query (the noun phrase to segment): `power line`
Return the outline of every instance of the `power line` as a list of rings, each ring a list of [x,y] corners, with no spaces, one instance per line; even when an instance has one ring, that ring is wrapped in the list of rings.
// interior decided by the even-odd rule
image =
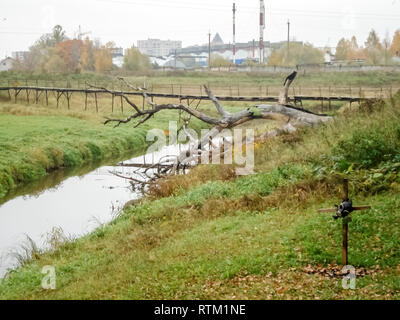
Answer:
[[[211,8],[209,5],[202,6],[200,2],[189,2],[189,6],[187,1],[183,2],[176,2],[172,1],[164,2],[159,2],[154,0],[143,2],[116,0],[95,0],[99,2],[144,6],[145,7],[166,7],[178,9],[189,9],[209,11],[225,11],[230,7],[227,5],[219,5],[213,3]],[[341,17],[346,14],[345,12],[331,11],[300,10],[292,9],[270,8],[270,11],[275,14],[280,14],[284,15],[290,13],[301,16],[327,18],[341,16]],[[362,13],[349,12],[350,15],[358,19],[369,19],[376,18],[393,19],[400,20],[400,15],[392,14],[363,13]],[[242,12],[257,13],[258,7],[248,7],[244,6],[240,8]]]

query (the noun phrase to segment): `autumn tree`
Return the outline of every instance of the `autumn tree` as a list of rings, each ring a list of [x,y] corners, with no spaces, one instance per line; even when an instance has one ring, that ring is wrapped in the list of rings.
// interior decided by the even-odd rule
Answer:
[[[365,44],[365,53],[368,64],[377,65],[381,63],[382,63],[383,57],[383,47],[380,41],[379,37],[376,32],[372,29]]]
[[[59,55],[55,54],[53,54],[45,65],[44,68],[46,72],[53,73],[65,73],[68,71],[67,66],[65,62]]]
[[[115,46],[113,43],[109,43],[99,48],[95,49],[94,54],[94,67],[96,72],[105,72],[113,70],[112,55],[111,49]]]
[[[364,56],[362,48],[360,48],[358,44],[357,39],[355,36],[353,36],[350,41],[349,46],[349,50],[348,54],[347,59],[351,60],[355,60],[364,59]]]
[[[362,48],[359,47],[357,40],[355,36],[353,36],[350,41],[344,38],[342,38],[338,43],[338,44],[336,48],[336,52],[335,57],[337,61],[349,61],[361,59],[364,59],[364,54]]]
[[[46,72],[46,66],[54,54],[56,46],[63,41],[68,40],[63,29],[59,24],[53,28],[52,32],[42,35],[29,49],[29,53],[24,61],[17,63],[17,68],[21,70],[41,72]],[[56,61],[56,57],[52,62],[52,63]]]
[[[225,58],[218,54],[212,54],[211,57],[211,67],[215,68],[224,67],[228,67],[232,65],[231,61],[229,59]]]
[[[384,63],[385,65],[392,64],[393,59],[392,61],[393,56],[390,50],[391,46],[391,40],[388,32],[387,31],[386,36],[382,43],[383,47],[383,55]]]
[[[83,71],[94,71],[95,69],[95,65],[94,52],[95,50],[93,42],[88,39],[90,38],[86,38],[83,44],[79,63],[80,65],[80,69]]]
[[[324,53],[320,50],[307,43],[306,44],[298,43],[291,43],[288,51],[287,45],[286,45],[272,53],[268,61],[268,65],[277,66],[290,66],[310,64],[319,64],[324,63]]]
[[[82,40],[73,39],[75,40],[69,40],[59,43],[56,48],[55,53],[63,59],[66,65],[68,72],[80,72],[80,61],[83,44]]]
[[[336,48],[336,52],[335,57],[337,61],[347,60],[350,52],[350,42],[344,38],[342,38],[338,43]]]
[[[123,69],[128,71],[141,72],[146,72],[150,70],[151,68],[151,64],[150,60],[148,56],[144,55],[137,49],[133,46],[129,49],[128,49],[125,55],[124,60]]]
[[[392,54],[398,57],[400,56],[400,29],[395,32],[391,45],[390,50]]]
[[[57,25],[53,28],[52,39],[54,40],[55,46],[59,44],[61,42],[67,40],[65,33],[65,32],[62,27],[63,26]]]

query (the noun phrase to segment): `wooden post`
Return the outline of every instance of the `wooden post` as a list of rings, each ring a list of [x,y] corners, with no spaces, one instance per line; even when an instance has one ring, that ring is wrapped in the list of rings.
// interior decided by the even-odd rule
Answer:
[[[336,213],[335,219],[342,217],[342,265],[345,266],[349,264],[348,257],[348,225],[351,220],[350,215],[352,211],[359,211],[367,210],[371,209],[371,206],[359,206],[353,207],[351,212],[348,212],[346,216],[338,216],[338,211],[341,208],[329,209],[319,209],[318,212],[321,213]],[[343,202],[350,202],[349,195],[349,188],[348,184],[349,184],[347,179],[345,179],[343,184],[342,197]]]
[[[124,113],[123,104],[123,97],[121,94],[120,99],[121,109],[122,115]]]
[[[321,99],[321,109],[323,112],[324,108],[324,100],[322,96],[322,91],[321,87],[319,87],[319,91]]]
[[[70,94],[67,90],[66,94],[67,102],[68,110],[70,110],[70,99],[72,95],[72,91]]]
[[[343,239],[342,246],[342,264],[343,266],[347,266],[348,264],[348,222],[344,219],[343,218],[342,235]]]
[[[58,90],[56,94],[57,94],[57,108],[59,108],[59,105],[60,93]]]
[[[342,265],[347,267],[348,263],[348,219],[343,219],[342,230]],[[346,179],[344,180],[343,191],[343,196],[342,194],[343,201],[347,201],[349,200],[348,187],[348,180]]]
[[[352,103],[352,88],[351,85],[349,89],[350,93],[350,109],[351,111]]]
[[[329,111],[332,109],[331,104],[331,88],[330,85],[328,91],[329,89],[329,102],[328,100],[329,106]]]
[[[114,93],[112,93],[112,113],[114,113],[114,100],[115,98]]]
[[[27,102],[29,105],[30,100],[29,102],[29,89],[26,89],[26,94]]]
[[[85,92],[85,111],[87,111],[88,107],[88,94],[86,90]]]
[[[97,96],[97,92],[95,92],[95,99],[96,109],[96,113],[98,113],[98,103]]]
[[[45,90],[46,104],[47,107],[49,105],[48,98],[48,92],[49,91]]]

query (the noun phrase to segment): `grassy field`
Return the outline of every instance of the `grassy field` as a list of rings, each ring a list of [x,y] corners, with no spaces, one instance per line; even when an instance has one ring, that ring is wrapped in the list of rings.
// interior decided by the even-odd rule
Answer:
[[[130,82],[142,86],[145,82],[149,88],[152,85],[168,85],[172,84],[191,85],[201,85],[208,84],[212,86],[235,86],[239,84],[242,86],[274,86],[281,87],[287,74],[281,73],[271,73],[217,72],[170,71],[166,72],[153,72],[146,76],[125,76]],[[391,86],[396,87],[400,86],[400,79],[398,73],[394,72],[381,71],[371,72],[305,72],[301,71],[296,80],[295,86],[310,87],[326,87],[330,86],[347,87],[351,86],[358,87],[362,86],[371,87]],[[116,75],[82,74],[70,74],[66,75],[58,74],[35,74],[9,71],[0,73],[0,85],[7,85],[8,81],[18,80],[21,85],[25,85],[26,79],[29,85],[34,85],[37,80],[40,85],[45,85],[47,80],[49,85],[65,87],[69,81],[72,86],[77,86],[79,80],[80,85],[83,87],[86,81],[90,83],[115,84],[117,89],[120,85],[116,79]]]
[[[312,129],[307,129],[256,145],[256,175],[237,178],[231,166],[199,166],[187,175],[160,182],[159,187],[153,196],[126,210],[111,224],[102,226],[93,233],[76,241],[55,243],[53,251],[40,254],[0,282],[0,299],[400,299],[400,172],[400,93],[387,103],[366,104],[356,109],[343,108],[333,123]],[[341,222],[333,220],[330,215],[316,213],[318,208],[329,207],[339,202],[340,182],[343,177],[350,179],[350,194],[356,204],[372,204],[373,210],[363,213],[354,213],[350,228],[349,259],[351,264],[364,272],[357,279],[356,290],[343,290],[340,279],[330,276],[330,270],[341,262]],[[40,285],[42,277],[41,268],[46,265],[55,266],[57,275],[57,290],[45,292]]]

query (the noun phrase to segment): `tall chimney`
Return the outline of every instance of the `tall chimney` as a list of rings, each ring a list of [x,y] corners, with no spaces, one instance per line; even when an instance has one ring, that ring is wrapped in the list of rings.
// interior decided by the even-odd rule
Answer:
[[[234,2],[233,5],[233,62],[236,66],[236,6]]]
[[[264,0],[260,0],[260,63],[263,63],[264,61],[264,38],[265,20],[265,11]]]

